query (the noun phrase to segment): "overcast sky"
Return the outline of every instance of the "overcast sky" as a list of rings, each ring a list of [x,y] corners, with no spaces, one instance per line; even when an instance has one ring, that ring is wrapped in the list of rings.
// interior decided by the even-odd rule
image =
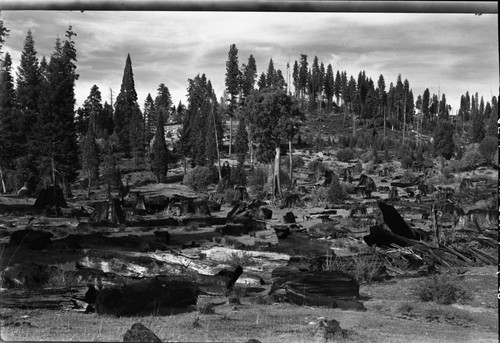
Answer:
[[[380,74],[384,75],[387,88],[391,82],[395,83],[398,74],[409,81],[415,98],[427,88],[433,93],[444,93],[454,112],[458,109],[461,95],[467,91],[484,96],[485,101],[490,101],[492,94],[498,96],[499,76],[498,14],[448,14],[310,13],[200,12],[110,12],[2,11],[0,15],[10,32],[3,49],[11,54],[15,69],[19,63],[26,33],[31,28],[39,57],[50,58],[57,37],[63,38],[67,27],[71,24],[76,33],[77,69],[80,77],[76,85],[77,107],[88,97],[92,85],[96,84],[101,91],[104,101],[109,99],[111,88],[116,96],[120,89],[126,57],[130,52],[139,104],[142,109],[148,92],[155,98],[157,86],[164,82],[169,89],[175,105],[181,100],[184,104],[188,79],[203,73],[210,79],[219,99],[224,89],[225,67],[230,45],[235,43],[239,51],[239,64],[246,63],[250,54],[256,59],[258,74],[267,70],[269,59],[273,58],[274,66],[286,75],[286,65],[300,59],[300,54],[307,54],[310,65],[315,55],[326,66],[331,63],[334,71],[345,71],[356,78],[361,69],[376,82]]]

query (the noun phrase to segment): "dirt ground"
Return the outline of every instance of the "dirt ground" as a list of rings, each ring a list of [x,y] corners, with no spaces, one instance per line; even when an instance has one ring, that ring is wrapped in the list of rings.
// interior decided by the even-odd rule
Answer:
[[[361,312],[312,307],[304,307],[288,304],[263,304],[256,299],[245,297],[240,298],[241,304],[229,304],[226,298],[210,298],[212,302],[222,304],[215,307],[215,314],[201,314],[197,311],[169,316],[155,316],[118,318],[73,312],[43,310],[1,309],[1,339],[8,341],[122,341],[124,332],[135,322],[140,322],[153,331],[165,342],[242,342],[252,338],[265,342],[324,342],[320,333],[314,331],[321,317],[338,320],[342,328],[348,330],[349,336],[340,340],[349,342],[498,342],[498,313],[496,291],[496,267],[472,268],[463,274],[463,281],[474,294],[473,299],[466,304],[444,305],[420,302],[411,292],[412,286],[419,282],[422,278],[397,279],[380,283],[363,284],[359,290],[367,311]],[[200,326],[195,328],[192,323],[198,318]]]

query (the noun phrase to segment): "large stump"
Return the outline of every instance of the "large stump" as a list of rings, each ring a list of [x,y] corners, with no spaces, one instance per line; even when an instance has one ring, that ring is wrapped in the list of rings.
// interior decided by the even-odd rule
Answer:
[[[120,287],[114,287],[102,290],[97,296],[96,305],[96,310],[98,314],[106,314],[118,316],[151,315],[151,314],[168,313],[178,310],[185,310],[191,305],[195,305],[200,291],[197,285],[188,279],[170,276],[168,277],[162,276],[149,279],[143,280]]]

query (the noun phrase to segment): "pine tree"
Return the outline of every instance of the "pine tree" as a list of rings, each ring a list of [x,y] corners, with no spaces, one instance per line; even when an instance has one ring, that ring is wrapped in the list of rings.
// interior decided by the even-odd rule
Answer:
[[[150,93],[148,93],[144,105],[144,109],[143,113],[144,119],[145,133],[144,131],[145,137],[146,145],[149,146],[150,142],[154,135],[158,121],[155,107],[154,102],[152,98]]]
[[[132,147],[130,139],[133,135],[133,131],[131,127],[132,122],[138,122],[138,111],[139,107],[137,103],[137,94],[135,88],[131,59],[128,53],[126,60],[120,93],[117,97],[114,116],[114,131],[119,138],[120,150],[125,153],[125,156],[129,157],[132,151]]]
[[[484,117],[482,116],[478,110],[473,118],[472,129],[472,142],[475,143],[480,143],[485,137],[486,136],[485,123]]]
[[[244,163],[245,159],[245,156],[248,151],[248,133],[246,129],[245,120],[241,117],[237,128],[235,146],[235,150],[237,157],[237,161],[240,163]]]
[[[330,111],[332,110],[332,106],[333,98],[335,91],[335,87],[333,69],[331,64],[328,64],[326,74],[325,76],[324,87],[325,96],[327,100],[327,110]]]
[[[248,59],[248,62],[243,71],[242,90],[242,95],[244,99],[248,97],[254,89],[254,87],[257,75],[257,71],[256,62],[253,56],[254,55],[250,55]]]
[[[235,44],[231,44],[229,50],[228,55],[228,59],[226,62],[226,73],[225,82],[226,90],[229,95],[229,101],[228,114],[230,118],[229,151],[229,156],[231,156],[232,142],[232,123],[236,109],[237,103],[237,97],[240,91],[240,86],[238,60],[238,50]]]
[[[300,90],[299,81],[299,68],[297,60],[295,60],[293,67],[292,77],[293,81],[294,88],[295,92],[295,97],[298,98],[299,96],[299,88]]]
[[[42,174],[48,175],[52,168],[51,163],[53,159],[58,176],[62,176],[63,185],[67,196],[71,196],[69,183],[75,181],[79,167],[79,160],[77,138],[74,117],[75,93],[74,94],[75,82],[78,78],[76,71],[76,51],[73,39],[76,35],[70,26],[66,32],[66,39],[62,44],[57,38],[54,52],[47,67],[46,79],[41,88],[39,107],[40,113],[38,117],[36,133],[31,134],[35,137],[30,141],[32,150],[39,159],[42,166]]]
[[[120,179],[120,173],[117,164],[116,147],[118,143],[117,135],[109,136],[105,131],[103,142],[103,177],[107,184],[107,192],[109,197],[112,188],[118,186],[121,181]]]
[[[434,135],[434,150],[435,154],[443,157],[448,160],[453,156],[454,149],[453,132],[454,134],[453,125],[448,121],[443,121],[445,120],[439,122]]]
[[[260,91],[266,88],[267,87],[267,83],[266,76],[264,72],[262,72],[258,81],[258,90]]]
[[[164,121],[163,122],[164,116],[158,114],[157,121],[156,130],[152,147],[151,156],[152,161],[151,166],[152,171],[158,183],[162,183],[165,182],[168,169],[168,152],[167,145],[165,140]]]
[[[157,91],[157,95],[155,99],[155,103],[154,103],[157,115],[162,115],[164,123],[168,122],[172,105],[171,95],[168,88],[165,84],[161,83],[158,87]]]

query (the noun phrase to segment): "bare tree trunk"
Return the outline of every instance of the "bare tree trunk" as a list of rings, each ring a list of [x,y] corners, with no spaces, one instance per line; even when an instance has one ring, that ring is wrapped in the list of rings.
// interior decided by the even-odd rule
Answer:
[[[281,193],[280,172],[280,149],[279,144],[276,148],[275,159],[273,175],[273,194],[275,198],[277,197],[281,197]]]
[[[88,174],[88,196],[90,196],[91,190],[91,172],[89,169]]]
[[[212,113],[214,122],[214,126],[215,140],[217,152],[218,166],[219,181],[220,180],[222,180],[221,171],[220,155],[218,138],[216,121],[215,118],[215,114],[212,107]]]
[[[355,124],[356,120],[356,116],[353,112],[352,117],[353,115],[353,136],[357,135],[356,134],[356,127],[355,129],[356,123]]]
[[[289,162],[290,168],[289,166],[290,178],[290,182],[293,188],[293,166],[292,149],[292,143],[290,138],[289,140]]]
[[[386,138],[386,113],[385,108],[384,106],[383,112],[384,116],[383,114],[384,120],[384,135],[383,133],[384,142],[385,144]]]
[[[0,177],[2,185],[2,189],[4,194],[6,193],[6,187],[4,177],[3,170],[1,166],[0,168]]]
[[[405,92],[403,112],[404,113],[403,120],[403,145],[404,147],[405,139],[406,123],[406,92]]]
[[[250,158],[250,164],[253,165],[253,138],[251,132],[251,125],[249,122],[248,127],[248,142]]]
[[[230,117],[230,128],[229,145],[229,157],[231,156],[232,150],[232,131],[233,119],[234,118]]]

